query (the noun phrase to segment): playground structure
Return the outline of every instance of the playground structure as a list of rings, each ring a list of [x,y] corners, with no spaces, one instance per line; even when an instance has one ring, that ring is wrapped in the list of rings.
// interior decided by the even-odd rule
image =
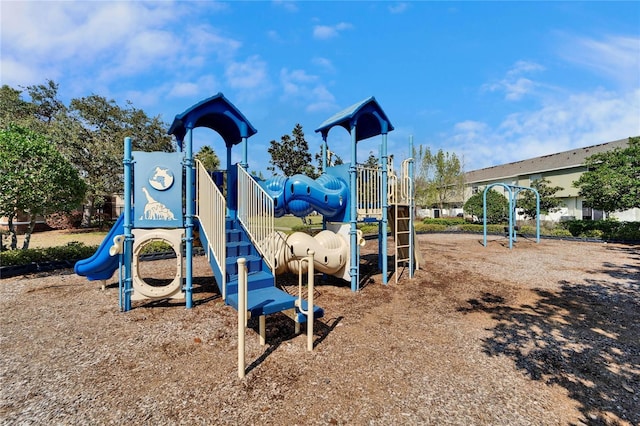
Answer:
[[[516,211],[518,194],[524,190],[529,190],[535,193],[536,199],[536,243],[540,243],[540,197],[538,191],[534,188],[512,185],[501,183],[494,183],[489,185],[484,189],[483,196],[483,245],[487,247],[487,191],[496,186],[500,186],[504,188],[509,195],[508,198],[508,207],[509,211],[508,216],[508,225],[507,232],[509,243],[509,249],[512,249],[514,243],[517,239],[517,230],[515,225],[514,216]]]
[[[264,316],[283,311],[296,322],[296,331],[304,321],[312,328],[313,319],[324,316],[322,308],[313,305],[313,273],[317,271],[350,281],[353,292],[359,289],[359,249],[364,241],[357,222],[374,221],[379,224],[379,263],[384,284],[388,281],[387,262],[387,235],[390,209],[396,244],[396,282],[401,268],[408,268],[410,278],[419,265],[413,226],[413,159],[402,162],[401,175],[397,176],[387,155],[387,133],[394,129],[373,96],[329,118],[316,130],[322,134],[322,175],[314,180],[302,175],[277,177],[264,181],[248,174],[248,139],[257,132],[237,108],[220,93],[198,103],[175,117],[168,133],[176,137],[179,152],[133,152],[130,137],[124,140],[124,212],[93,256],[75,264],[75,272],[92,280],[107,280],[118,270],[121,311],[131,310],[131,301],[147,299],[184,298],[187,309],[192,307],[193,285],[192,262],[195,237],[200,240],[225,304],[259,319],[261,340],[264,340]],[[139,274],[139,257],[144,247],[154,241],[165,241],[176,253],[176,274],[167,286],[151,286]],[[209,172],[193,157],[193,130],[200,127],[209,128],[220,135],[226,146],[226,170]],[[314,211],[323,216],[323,230],[314,236],[299,232],[288,235],[275,231],[274,218],[289,214],[303,217]],[[341,126],[351,133],[351,163],[333,167],[327,167],[327,135],[334,126]],[[383,135],[378,168],[366,168],[357,164],[356,144],[361,140]],[[308,298],[303,300],[301,283],[298,296],[291,295],[277,288],[275,276],[289,272],[308,276]],[[232,165],[232,148],[241,145],[241,162]]]

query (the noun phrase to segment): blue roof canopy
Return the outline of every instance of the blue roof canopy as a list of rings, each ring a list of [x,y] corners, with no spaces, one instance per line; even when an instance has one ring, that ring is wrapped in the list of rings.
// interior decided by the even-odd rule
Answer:
[[[167,133],[175,136],[181,149],[183,141],[188,129],[193,129],[199,127],[206,127],[218,132],[225,142],[227,147],[240,143],[244,137],[249,137],[258,132],[237,108],[230,102],[226,99],[222,93],[217,94],[198,103],[189,108],[182,113],[175,116],[174,120]]]
[[[351,132],[352,128],[356,127],[356,142],[395,130],[394,129],[388,118],[373,96],[344,109],[322,123],[316,132],[321,132],[324,138],[326,137],[330,129],[336,126],[340,126]]]

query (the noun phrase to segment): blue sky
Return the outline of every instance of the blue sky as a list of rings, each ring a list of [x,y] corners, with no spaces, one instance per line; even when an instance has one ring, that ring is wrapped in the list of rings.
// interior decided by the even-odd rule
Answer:
[[[389,134],[389,152],[399,159],[408,157],[408,135],[413,135],[415,144],[452,152],[463,158],[466,171],[640,134],[640,2],[389,2],[385,1],[323,2],[300,1],[190,2],[1,1],[1,45],[0,81],[13,87],[57,81],[63,101],[93,93],[114,99],[123,106],[126,99],[152,116],[160,114],[167,123],[191,105],[220,91],[236,105],[259,131],[250,140],[249,166],[253,170],[267,170],[269,142],[291,132],[296,123],[301,123],[312,152],[318,152],[321,140],[315,129],[332,114],[370,96],[375,96],[396,129]],[[349,135],[340,127],[329,132],[329,148],[349,162]],[[198,131],[195,148],[207,143],[222,154],[223,146],[215,133]],[[359,162],[378,150],[379,137],[358,143]]]

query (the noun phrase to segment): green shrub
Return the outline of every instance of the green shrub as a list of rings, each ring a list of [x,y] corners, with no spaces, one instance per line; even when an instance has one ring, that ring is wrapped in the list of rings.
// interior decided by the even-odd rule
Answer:
[[[466,223],[465,218],[454,217],[450,218],[424,218],[421,223],[428,224],[435,224],[449,226],[453,226],[458,225]]]
[[[612,240],[627,241],[640,241],[640,222],[622,222],[619,227],[615,230],[609,235],[607,237]]]
[[[633,241],[640,241],[640,223],[636,222],[620,222],[615,219],[606,219],[597,221],[585,220],[574,220],[561,223],[562,227],[570,232],[572,236],[585,238],[600,238],[604,240]]]
[[[376,223],[365,223],[363,224],[359,224],[358,223],[357,228],[362,231],[363,234],[377,234],[378,230],[378,224]]]
[[[144,254],[159,253],[169,252],[173,251],[172,245],[165,241],[153,241],[144,245],[140,251],[140,254]]]
[[[97,249],[97,246],[87,246],[81,242],[70,242],[63,246],[44,248],[40,248],[21,250],[4,251],[0,253],[0,265],[6,266],[24,265],[34,263],[40,263],[50,261],[75,261],[89,257],[93,255]]]
[[[554,229],[548,230],[548,235],[562,237],[572,237],[572,236],[571,232],[566,229],[560,228],[556,228]]]
[[[447,226],[443,224],[427,223],[417,223],[414,225],[416,233],[417,232],[442,232],[447,230]]]
[[[605,233],[601,230],[599,229],[590,229],[579,235],[579,237],[587,238],[591,238],[602,239]]]

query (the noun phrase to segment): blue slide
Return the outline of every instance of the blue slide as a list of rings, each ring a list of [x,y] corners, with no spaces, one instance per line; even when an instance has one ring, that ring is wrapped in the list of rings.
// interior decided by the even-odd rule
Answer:
[[[105,280],[110,278],[119,266],[119,256],[110,256],[109,250],[113,243],[113,238],[118,235],[124,234],[124,215],[122,214],[111,229],[95,253],[90,257],[86,259],[80,260],[74,265],[74,270],[77,275],[86,276],[90,281],[99,280]]]

